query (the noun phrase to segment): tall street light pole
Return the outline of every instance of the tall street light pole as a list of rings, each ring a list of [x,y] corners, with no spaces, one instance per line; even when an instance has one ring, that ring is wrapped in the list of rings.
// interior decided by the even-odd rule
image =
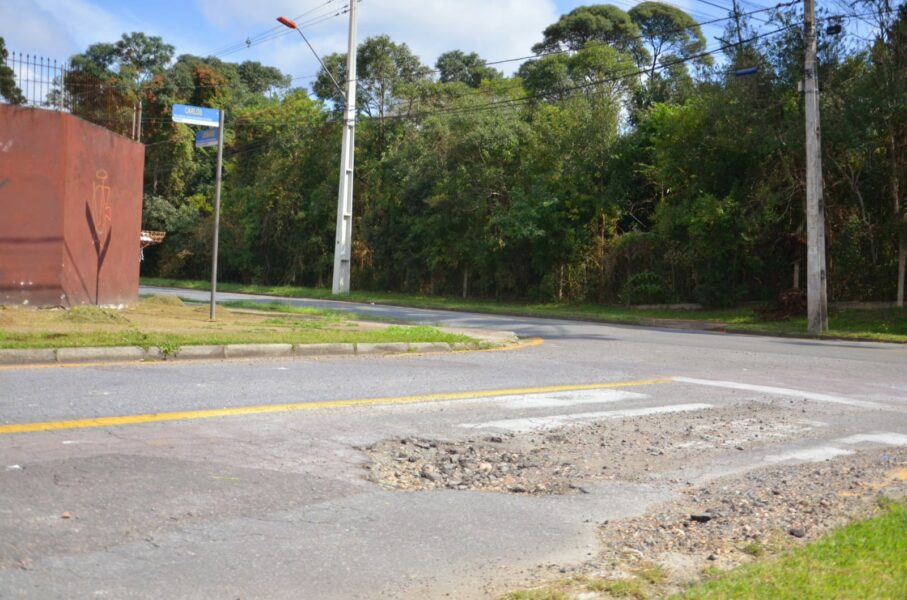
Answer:
[[[817,43],[815,9],[814,0],[805,0],[805,72],[804,89],[806,130],[807,264],[807,295],[808,331],[817,336],[828,329],[827,291],[827,279],[825,249],[825,214],[821,154],[818,80],[817,75]]]
[[[335,251],[332,294],[349,294],[352,250],[353,202],[355,151],[357,64],[357,0],[350,0],[350,9],[346,90],[345,95],[346,104],[344,116],[337,213]]]
[[[341,93],[345,102],[339,183],[332,294],[349,294],[352,250],[353,194],[355,156],[354,155],[356,115],[357,57],[357,8],[358,0],[351,0],[349,11],[349,28],[346,90],[342,89],[340,85],[315,51],[295,22],[285,17],[279,17],[278,21],[284,25],[297,31],[315,55],[324,70]]]

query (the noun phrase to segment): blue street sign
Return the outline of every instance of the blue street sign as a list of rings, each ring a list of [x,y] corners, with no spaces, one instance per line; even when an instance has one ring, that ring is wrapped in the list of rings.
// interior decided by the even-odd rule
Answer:
[[[217,109],[178,104],[172,105],[172,120],[175,122],[196,125],[215,127],[219,127],[219,121],[220,111]]]
[[[196,148],[203,148],[217,146],[219,141],[219,128],[210,128],[212,129],[201,130],[196,133],[195,142]]]

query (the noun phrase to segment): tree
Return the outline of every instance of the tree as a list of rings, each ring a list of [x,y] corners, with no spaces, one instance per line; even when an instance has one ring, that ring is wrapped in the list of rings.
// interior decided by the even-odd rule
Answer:
[[[887,186],[891,201],[890,221],[897,247],[897,281],[896,296],[898,306],[904,306],[905,286],[905,273],[907,269],[907,202],[904,197],[907,177],[907,112],[907,16],[907,5],[901,4],[893,16],[887,3],[871,1],[866,3],[878,9],[879,33],[872,46],[870,55],[875,66],[876,81],[879,88],[884,141],[881,145],[888,164],[888,179]]]
[[[571,55],[561,54],[545,56],[540,59],[525,63],[520,73],[529,92],[551,99],[562,100],[571,94],[592,95],[606,95],[618,102],[625,99],[626,93],[635,90],[638,85],[635,64],[631,56],[606,45],[591,45]]]
[[[135,32],[122,35],[120,40],[114,43],[99,43],[91,45],[85,52],[72,57],[70,70],[65,80],[65,85],[73,113],[123,134],[129,134],[133,125],[133,112],[136,108],[144,86],[156,76],[162,73],[173,56],[174,48],[159,37],[147,36],[143,33]]]
[[[641,59],[648,54],[640,42],[640,33],[639,28],[625,11],[613,5],[594,5],[578,7],[544,30],[544,40],[533,47],[533,52],[540,54],[562,51],[578,51],[590,43],[610,45],[622,52],[630,52]]]
[[[394,101],[407,85],[411,85],[428,77],[430,72],[410,50],[406,44],[396,44],[386,34],[368,38],[358,46],[357,79],[357,108],[361,113],[383,120],[393,109]],[[320,99],[331,101],[339,112],[344,107],[344,99],[332,80],[330,74],[338,82],[346,81],[346,54],[330,54],[323,59],[329,73],[322,67],[313,85],[314,92]]]
[[[23,104],[26,100],[21,91],[16,84],[16,80],[13,70],[6,65],[6,61],[8,56],[4,38],[0,36],[0,97],[4,98],[12,104]]]
[[[654,77],[659,61],[667,54],[672,54],[674,60],[665,61],[669,64],[679,59],[687,60],[704,51],[706,47],[706,41],[699,26],[689,14],[673,6],[658,2],[649,2],[638,3],[628,13],[631,20],[638,27],[641,37],[651,50],[648,68],[650,80]],[[713,62],[710,56],[695,58],[699,64],[709,65]]]
[[[440,55],[435,66],[439,73],[439,80],[443,83],[460,82],[477,89],[482,81],[501,78],[501,73],[495,69],[487,66],[485,61],[476,53],[466,54],[459,50],[453,50]]]

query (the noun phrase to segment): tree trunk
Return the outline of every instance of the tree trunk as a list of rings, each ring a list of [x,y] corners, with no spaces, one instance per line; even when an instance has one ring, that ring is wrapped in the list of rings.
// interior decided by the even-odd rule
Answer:
[[[563,301],[564,285],[564,268],[563,263],[560,267],[559,277],[558,296],[558,301],[561,302]]]
[[[899,235],[899,247],[898,272],[897,307],[904,307],[905,270],[905,266],[907,266],[907,236],[902,231]]]
[[[468,268],[464,267],[463,271],[462,288],[462,297],[465,299],[468,295]]]
[[[794,263],[793,276],[793,289],[799,289],[800,273],[800,262],[799,260]]]

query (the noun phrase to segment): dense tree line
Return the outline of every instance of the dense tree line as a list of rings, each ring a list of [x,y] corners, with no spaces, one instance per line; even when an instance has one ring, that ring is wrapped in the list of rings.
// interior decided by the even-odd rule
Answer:
[[[353,287],[504,298],[641,303],[696,300],[713,307],[769,298],[805,280],[804,118],[798,83],[803,79],[802,13],[796,4],[727,21],[726,42],[710,52],[699,25],[681,9],[647,1],[626,12],[612,4],[579,7],[541,32],[533,57],[508,78],[475,54],[457,50],[445,54],[429,69],[405,45],[379,35],[360,44]],[[147,258],[144,273],[204,278],[209,268],[213,151],[194,149],[191,129],[168,122],[172,101],[224,107],[228,116],[221,260],[225,280],[324,286],[331,280],[339,154],[341,98],[326,71],[313,83],[314,99],[279,72],[256,63],[231,64],[212,57],[172,56],[174,50],[159,39],[132,33],[115,44],[97,44],[75,59],[77,70],[98,90],[73,109],[91,119],[111,105],[129,116],[137,102],[142,104],[147,148],[145,227],[169,231],[167,241]],[[827,27],[839,23],[826,14],[820,22],[820,73],[830,292],[832,299],[895,299],[907,249],[907,7],[870,0],[850,6],[840,34]],[[345,79],[345,55],[324,57],[335,79]],[[758,67],[754,75],[735,77],[736,69]],[[129,118],[110,124],[128,133]]]

